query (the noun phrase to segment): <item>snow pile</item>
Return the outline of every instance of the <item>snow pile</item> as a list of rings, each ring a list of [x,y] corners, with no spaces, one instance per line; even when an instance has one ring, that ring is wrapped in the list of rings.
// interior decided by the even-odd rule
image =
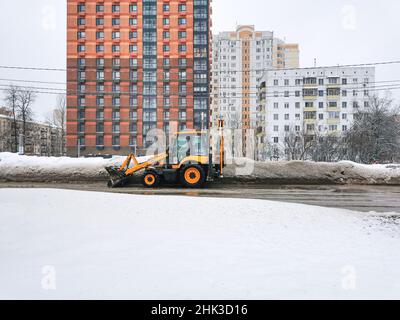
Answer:
[[[248,159],[238,158],[229,161],[225,173],[225,177],[229,179],[234,177],[237,181],[251,183],[249,182],[268,184],[280,183],[307,184],[344,184],[348,183],[361,184],[379,184],[400,185],[400,164],[382,165],[364,165],[346,161],[335,163],[319,163],[307,161],[273,162],[256,162]]]
[[[225,182],[241,183],[270,184],[279,183],[294,184],[344,184],[348,183],[361,184],[379,184],[400,185],[400,165],[363,165],[350,162],[328,163],[320,163],[299,161],[283,162],[257,162],[242,158],[237,158],[229,161],[224,173]],[[120,166],[126,157],[115,157],[111,159],[93,158],[56,158],[21,156],[10,153],[0,153],[0,180],[12,181],[57,182],[67,182],[84,181],[89,182],[98,180],[105,181],[109,176],[104,168],[108,166]],[[144,161],[149,158],[144,157],[137,160]]]
[[[99,180],[103,181],[109,177],[104,167],[113,166],[120,166],[126,157],[113,157],[112,159],[94,158],[79,158],[57,157],[46,157],[22,156],[11,153],[0,153],[0,180],[13,181],[24,181],[47,182],[55,181],[60,182],[78,181],[82,180],[87,181],[94,181]],[[141,162],[145,158],[139,158]]]
[[[40,189],[31,190],[1,189],[0,194],[2,209],[0,215],[0,299],[101,299],[105,298],[142,299],[367,299],[400,299],[400,226],[398,216],[366,214],[343,210],[256,200],[232,200],[200,198],[140,196]]]

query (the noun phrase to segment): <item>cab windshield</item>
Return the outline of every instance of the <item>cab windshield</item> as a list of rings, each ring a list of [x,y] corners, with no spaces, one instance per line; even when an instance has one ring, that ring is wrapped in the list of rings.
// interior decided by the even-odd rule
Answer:
[[[197,134],[187,134],[183,133],[178,135],[175,147],[177,154],[178,158],[178,162],[182,161],[185,158],[191,156],[208,156],[208,142],[207,135]]]

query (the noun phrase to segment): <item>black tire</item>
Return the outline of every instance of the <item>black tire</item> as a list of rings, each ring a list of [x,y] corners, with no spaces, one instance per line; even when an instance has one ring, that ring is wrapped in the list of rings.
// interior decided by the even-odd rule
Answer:
[[[196,164],[191,164],[193,165],[188,165],[184,167],[180,170],[180,180],[183,186],[187,188],[201,188],[204,186],[206,179],[206,175],[204,170],[201,166]]]
[[[161,180],[159,175],[153,171],[148,171],[144,173],[142,177],[142,183],[144,187],[149,188],[155,188],[159,186]]]

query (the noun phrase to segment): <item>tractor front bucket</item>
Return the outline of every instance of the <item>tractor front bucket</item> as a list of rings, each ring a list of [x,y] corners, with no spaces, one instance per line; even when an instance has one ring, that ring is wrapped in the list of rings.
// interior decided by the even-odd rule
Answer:
[[[110,179],[108,182],[108,186],[109,188],[113,188],[122,187],[129,178],[128,178],[122,170],[121,172],[119,167],[105,167],[106,171],[109,173]]]

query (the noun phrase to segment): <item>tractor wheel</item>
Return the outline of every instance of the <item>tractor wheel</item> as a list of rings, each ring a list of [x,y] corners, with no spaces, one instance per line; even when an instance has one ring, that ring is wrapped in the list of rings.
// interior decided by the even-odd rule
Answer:
[[[180,176],[181,183],[186,187],[189,188],[200,188],[204,185],[206,178],[204,170],[201,166],[197,165],[189,165],[181,169]]]
[[[159,175],[154,172],[150,172],[152,171],[148,172],[147,172],[143,175],[142,180],[143,185],[147,188],[154,188],[158,187],[160,182],[160,178]]]

